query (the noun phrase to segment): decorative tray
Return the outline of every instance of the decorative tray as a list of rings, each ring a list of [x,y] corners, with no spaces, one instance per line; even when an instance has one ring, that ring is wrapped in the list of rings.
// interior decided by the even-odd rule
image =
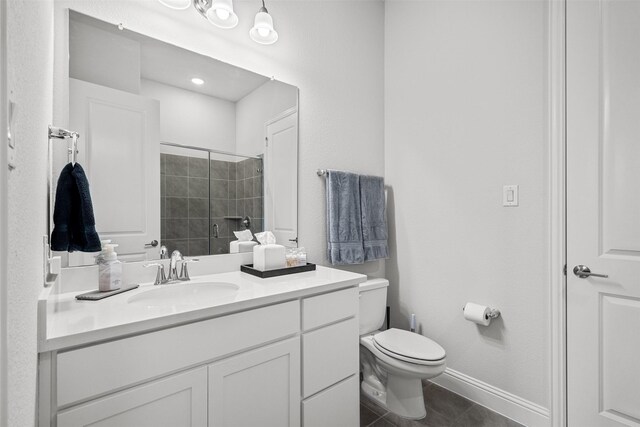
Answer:
[[[245,265],[241,265],[241,271],[261,278],[268,278],[298,273],[316,270],[316,265],[312,263],[307,263],[306,265],[269,270],[262,271],[254,269],[252,264]]]

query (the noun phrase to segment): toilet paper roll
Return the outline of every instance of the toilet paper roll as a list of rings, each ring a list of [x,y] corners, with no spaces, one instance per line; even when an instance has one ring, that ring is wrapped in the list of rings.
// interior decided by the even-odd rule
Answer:
[[[480,325],[487,326],[491,323],[491,319],[489,316],[490,308],[486,306],[468,302],[464,307],[464,315],[465,319],[473,322]]]

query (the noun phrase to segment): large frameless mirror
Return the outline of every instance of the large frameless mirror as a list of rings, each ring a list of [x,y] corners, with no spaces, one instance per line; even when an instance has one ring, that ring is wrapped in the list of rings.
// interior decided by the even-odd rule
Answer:
[[[250,229],[253,233],[269,229],[274,232],[279,244],[297,246],[297,160],[298,138],[298,88],[75,12],[69,11],[69,129],[79,132],[77,160],[84,169],[90,184],[97,229],[101,239],[109,239],[118,245],[119,258],[124,261],[137,261],[160,258],[162,253],[178,249],[183,255],[197,256],[229,253],[234,231]],[[72,252],[66,258],[68,267],[95,263],[95,253]],[[52,171],[54,179],[67,161],[66,147],[56,146]]]

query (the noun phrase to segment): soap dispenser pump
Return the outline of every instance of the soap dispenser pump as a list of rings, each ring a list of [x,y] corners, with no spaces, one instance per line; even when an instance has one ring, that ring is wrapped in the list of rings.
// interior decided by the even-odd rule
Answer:
[[[121,287],[122,281],[122,263],[117,258],[117,254],[114,249],[119,245],[116,244],[104,244],[102,253],[98,256],[99,276],[99,291],[104,292],[117,290]]]

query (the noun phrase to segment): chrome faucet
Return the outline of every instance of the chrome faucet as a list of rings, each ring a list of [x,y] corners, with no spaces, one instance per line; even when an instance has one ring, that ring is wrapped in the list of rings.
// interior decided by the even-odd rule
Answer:
[[[177,264],[178,262],[183,260],[183,256],[182,255],[178,250],[174,250],[171,255],[170,261],[169,272],[167,279],[170,281],[179,280],[179,278],[177,270]]]
[[[159,285],[173,283],[180,281],[189,281],[190,277],[188,271],[188,263],[200,261],[196,258],[184,259],[182,255],[178,250],[174,250],[171,256],[169,267],[169,272],[168,277],[165,273],[165,267],[163,263],[159,262],[148,263],[143,265],[145,268],[152,267],[156,267],[158,268],[154,285]],[[181,265],[180,273],[178,275],[178,263],[182,264]]]

